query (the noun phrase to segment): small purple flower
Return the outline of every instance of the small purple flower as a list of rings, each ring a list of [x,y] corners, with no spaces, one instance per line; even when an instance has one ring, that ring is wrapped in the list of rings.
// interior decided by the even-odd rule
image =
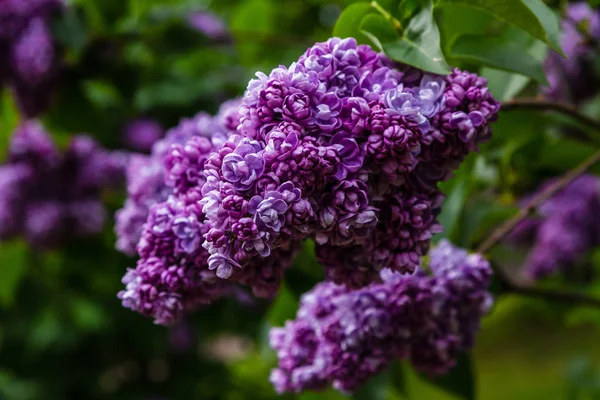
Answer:
[[[289,207],[284,199],[284,195],[279,191],[271,191],[266,193],[265,197],[255,196],[251,199],[248,206],[248,210],[251,215],[254,215],[254,219],[261,229],[270,229],[278,233],[285,221],[285,214]]]
[[[212,254],[208,259],[208,266],[209,270],[215,270],[216,276],[222,279],[226,279],[230,278],[233,274],[235,270],[241,268],[239,264],[230,258],[220,254]]]
[[[323,132],[330,132],[340,127],[343,121],[339,117],[342,106],[342,102],[338,96],[332,93],[329,93],[322,96],[315,108],[314,115],[315,123]]]
[[[466,142],[472,140],[476,132],[476,128],[482,125],[486,121],[480,111],[473,111],[467,114],[461,111],[452,114],[450,122],[452,128],[458,130],[460,139]]]
[[[223,176],[227,181],[232,183],[236,189],[241,191],[248,190],[252,185],[264,172],[265,162],[263,157],[258,153],[259,149],[256,144],[248,141],[242,141],[238,146],[234,152],[225,156],[223,160],[222,171]]]
[[[357,172],[363,165],[364,156],[355,139],[350,137],[344,132],[340,132],[331,139],[331,144],[338,152],[341,163],[338,167],[335,175],[337,180],[343,180],[351,173]]]
[[[282,109],[283,109],[283,113],[284,119],[291,122],[295,122],[301,125],[307,125],[310,121],[312,114],[310,107],[310,101],[308,96],[297,93],[293,93],[285,98]]]

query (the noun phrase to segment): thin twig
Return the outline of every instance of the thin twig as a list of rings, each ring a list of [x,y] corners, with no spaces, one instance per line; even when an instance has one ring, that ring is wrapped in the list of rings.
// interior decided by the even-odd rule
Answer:
[[[490,236],[477,248],[477,252],[482,253],[486,253],[495,245],[502,240],[521,222],[530,215],[541,205],[547,200],[568,185],[585,172],[596,163],[600,162],[600,150],[584,161],[575,168],[567,172],[564,176],[547,187],[542,191],[531,199],[525,207],[521,208],[519,212],[514,216],[506,221],[494,230]]]
[[[522,283],[518,283],[508,276],[502,268],[492,262],[492,267],[505,292],[527,297],[537,298],[546,300],[566,303],[586,305],[600,308],[600,299],[583,293],[535,287]]]
[[[503,103],[501,109],[501,110],[506,111],[524,109],[546,110],[551,111],[556,111],[568,115],[574,119],[578,120],[579,122],[596,130],[600,130],[600,122],[582,113],[575,107],[569,104],[558,102],[554,102],[541,99],[515,99]]]
[[[508,286],[508,292],[523,296],[567,303],[585,305],[600,308],[600,299],[589,296],[583,293],[554,290],[549,289],[525,286]]]

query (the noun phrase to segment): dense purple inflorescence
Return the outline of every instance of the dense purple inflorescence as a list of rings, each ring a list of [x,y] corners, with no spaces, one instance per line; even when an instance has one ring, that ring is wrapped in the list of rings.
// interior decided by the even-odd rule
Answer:
[[[544,66],[550,85],[544,92],[553,99],[567,101],[577,104],[593,95],[597,94],[600,83],[600,78],[595,70],[596,60],[600,47],[600,10],[591,8],[589,4],[583,1],[569,4],[561,24],[561,45],[568,59],[564,58],[557,53],[551,52],[545,61]]]
[[[491,275],[489,263],[479,254],[470,254],[443,240],[431,253],[429,268],[431,276],[420,270],[411,275],[403,275],[387,270],[382,271],[382,283],[375,283],[356,291],[330,282],[320,283],[303,297],[295,320],[286,322],[285,327],[271,329],[270,343],[277,353],[280,365],[271,372],[271,380],[278,392],[297,392],[323,389],[331,385],[342,392],[351,392],[394,360],[408,359],[417,370],[432,375],[442,374],[452,368],[459,353],[473,346],[481,318],[492,306],[492,297],[487,291]]]
[[[117,248],[126,254],[133,254],[137,251],[140,257],[136,268],[129,270],[123,279],[127,289],[119,293],[124,306],[154,318],[157,323],[167,324],[177,320],[183,311],[210,301],[221,294],[226,286],[213,272],[201,267],[207,264],[208,253],[201,246],[202,235],[209,229],[196,203],[200,194],[196,193],[204,182],[203,165],[210,154],[224,143],[239,123],[237,115],[239,101],[231,101],[224,104],[216,116],[201,113],[190,119],[183,119],[178,126],[168,131],[165,137],[154,144],[151,156],[138,155],[133,157],[127,169],[128,195],[124,208],[118,211],[116,216]]]
[[[255,295],[263,297],[275,295],[285,269],[290,266],[294,254],[304,240],[313,239],[329,280],[355,288],[380,280],[380,271],[385,268],[400,272],[413,272],[428,250],[431,236],[442,229],[436,219],[443,200],[436,183],[449,177],[466,155],[490,136],[490,125],[497,117],[499,104],[490,94],[482,77],[457,70],[447,76],[432,75],[409,67],[396,65],[366,45],[357,45],[356,40],[335,38],[316,44],[288,68],[281,66],[267,75],[260,73],[250,82],[241,104],[228,104],[226,117],[217,117],[218,128],[191,134],[172,133],[155,145],[151,157],[133,160],[129,173],[129,199],[118,217],[118,248],[129,253],[138,252],[141,257],[137,269],[126,276],[127,290],[119,294],[126,306],[154,317],[158,323],[171,323],[185,309],[210,300],[223,284],[239,283],[251,287]],[[200,282],[206,282],[211,288],[196,289]],[[190,131],[184,125],[175,131]]]
[[[560,192],[545,202],[538,209],[539,216],[529,218],[523,221],[511,235],[510,240],[516,244],[521,245],[526,244],[531,245],[531,250],[525,262],[524,272],[528,278],[538,279],[573,266],[589,251],[600,244],[600,225],[596,217],[600,212],[600,179],[592,175],[584,175],[573,182]],[[553,183],[552,181],[543,186],[540,190]],[[525,197],[524,204],[529,199]]]
[[[53,15],[61,12],[64,7],[63,0],[0,0],[0,85],[5,83],[13,89],[22,112],[28,117],[36,116],[47,107],[52,95],[52,89],[55,83],[59,66],[58,52],[56,43],[52,35],[51,22]]]
[[[44,248],[55,247],[75,237],[85,236],[97,233],[102,229],[106,213],[100,197],[103,189],[120,185],[123,179],[127,155],[121,152],[109,152],[103,149],[90,137],[82,135],[75,136],[66,151],[61,154],[43,128],[35,122],[27,122],[17,129],[12,138],[9,150],[8,162],[0,167],[0,221],[0,239],[8,239],[22,234],[32,246]]]
[[[317,252],[330,280],[359,287],[377,279],[380,269],[389,268],[401,272],[412,272],[428,249],[431,236],[441,229],[436,219],[441,203],[441,195],[436,188],[437,182],[447,178],[467,154],[490,135],[490,123],[496,119],[499,106],[487,89],[485,79],[457,70],[445,77],[394,65],[388,59],[354,40],[333,38],[323,43],[317,43],[288,68],[281,66],[267,75],[260,73],[250,82],[241,107],[241,123],[237,132],[219,151],[211,155],[204,168],[207,180],[202,189],[203,211],[211,225],[203,245],[209,252],[209,269],[216,270],[218,277],[233,279],[248,273],[247,265],[257,259],[270,260],[282,249],[287,251],[300,241],[311,237],[318,245]]]

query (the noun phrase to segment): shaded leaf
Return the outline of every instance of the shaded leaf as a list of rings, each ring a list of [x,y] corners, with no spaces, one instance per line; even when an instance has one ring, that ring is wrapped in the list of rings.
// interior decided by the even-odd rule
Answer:
[[[374,13],[375,11],[371,4],[366,2],[360,2],[352,4],[343,10],[334,27],[333,32],[333,36],[337,36],[341,38],[354,37],[360,42],[364,43],[368,41],[368,38],[361,32],[360,27],[364,17],[371,13]]]
[[[505,1],[507,0],[440,0],[438,4],[462,4],[470,6],[487,13],[502,21],[525,31],[534,37],[548,44],[559,53],[563,54],[560,44],[556,40],[555,33],[552,28],[553,24],[549,19],[546,10],[542,9],[539,5],[532,2],[533,5],[526,5],[523,0]],[[541,22],[538,17],[543,18],[545,22]],[[546,31],[547,27],[551,31]],[[536,10],[532,12],[532,8]]]
[[[430,72],[441,74],[446,74],[450,73],[450,68],[446,62],[440,47],[440,37],[437,25],[433,16],[431,2],[428,5],[417,12],[410,20],[408,26],[404,29],[402,37],[390,42],[381,43],[384,51],[390,58],[421,69]],[[375,32],[368,32],[375,36]]]
[[[395,361],[390,365],[388,369],[389,377],[389,382],[390,386],[394,389],[396,393],[404,397],[408,397],[407,379],[403,364],[399,361]]]
[[[357,400],[386,400],[388,396],[389,388],[389,370],[384,370],[368,381],[363,385],[353,394],[352,399]]]
[[[471,356],[469,353],[462,353],[459,357],[455,366],[447,374],[434,378],[423,377],[430,383],[456,396],[461,399],[468,400],[475,400],[475,380]]]
[[[12,305],[17,290],[20,282],[26,272],[28,248],[24,242],[6,242],[0,244],[0,304],[4,307],[8,307]]]
[[[388,20],[381,15],[377,14],[369,14],[364,17],[360,25],[360,31],[364,34],[378,47],[380,51],[383,51],[382,43],[387,43],[399,39],[399,34]]]
[[[536,16],[546,32],[548,40],[547,42],[551,47],[564,56],[561,45],[560,38],[560,24],[557,16],[552,9],[551,9],[541,0],[522,0]]]
[[[464,35],[457,38],[452,46],[452,57],[456,59],[462,60],[485,66],[516,73],[530,77],[543,84],[547,84],[547,80],[541,63],[524,49],[515,43],[503,37],[490,37],[471,35]]]

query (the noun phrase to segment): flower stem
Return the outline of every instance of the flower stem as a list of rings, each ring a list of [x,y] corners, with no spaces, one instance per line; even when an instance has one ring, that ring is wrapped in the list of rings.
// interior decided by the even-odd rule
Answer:
[[[502,111],[506,111],[522,109],[530,109],[543,110],[556,111],[569,116],[583,124],[595,130],[600,131],[600,122],[578,111],[577,108],[569,104],[558,102],[554,102],[541,99],[515,99],[503,103],[501,109]]]
[[[485,253],[502,240],[521,222],[527,217],[531,215],[535,210],[547,200],[560,191],[584,173],[594,165],[600,161],[600,149],[590,157],[582,162],[576,167],[569,171],[558,180],[547,187],[529,201],[525,207],[521,208],[519,212],[514,216],[506,221],[494,230],[490,236],[475,250],[480,253]]]
[[[387,20],[388,20],[401,35],[402,31],[402,25],[399,20],[394,17],[393,16],[390,12],[384,9],[376,0],[372,0],[371,5],[374,8]]]

